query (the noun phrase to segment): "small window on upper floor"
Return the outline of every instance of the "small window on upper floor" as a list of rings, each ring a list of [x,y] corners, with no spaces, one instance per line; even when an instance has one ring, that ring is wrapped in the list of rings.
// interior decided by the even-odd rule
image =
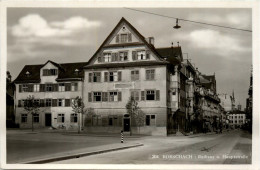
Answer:
[[[58,70],[56,69],[43,69],[43,76],[54,76],[58,74]]]
[[[132,42],[132,34],[130,33],[125,33],[121,34],[117,34],[116,39],[116,43],[123,43]]]

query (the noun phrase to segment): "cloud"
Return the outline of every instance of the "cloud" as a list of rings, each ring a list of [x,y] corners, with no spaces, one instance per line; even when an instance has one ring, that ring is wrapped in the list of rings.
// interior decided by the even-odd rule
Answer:
[[[97,21],[90,21],[86,18],[81,17],[79,16],[71,17],[64,21],[59,21],[49,22],[38,14],[28,14],[20,19],[18,24],[14,25],[11,29],[12,35],[16,37],[57,37],[68,36],[82,29],[89,29],[97,27],[101,25],[101,22]]]
[[[90,28],[97,27],[101,25],[101,22],[97,21],[89,21],[88,19],[78,16],[74,17],[68,19],[63,22],[54,22],[50,23],[51,26],[58,27],[62,29],[71,30],[77,30],[85,28]]]
[[[251,47],[246,46],[242,44],[242,39],[226,34],[223,34],[218,31],[212,30],[195,30],[187,34],[180,34],[176,36],[178,38],[188,40],[188,42],[192,47],[198,49],[196,50],[202,49],[206,50],[207,53],[211,53],[213,55],[215,54],[226,57],[229,56],[231,59],[233,55],[237,53],[249,52],[251,51]]]
[[[222,14],[213,14],[207,13],[207,15],[205,15],[202,13],[192,13],[192,15],[190,15],[189,14],[188,19],[195,21],[205,22],[207,23],[218,24],[220,25],[234,27],[244,29],[252,29],[251,26],[252,26],[251,15],[249,12],[245,12],[241,11],[240,12],[236,12],[228,13],[223,12]]]

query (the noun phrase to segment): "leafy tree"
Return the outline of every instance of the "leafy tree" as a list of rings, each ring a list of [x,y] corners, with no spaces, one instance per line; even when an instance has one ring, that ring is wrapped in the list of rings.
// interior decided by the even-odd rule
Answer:
[[[134,113],[134,116],[136,123],[138,127],[139,135],[140,133],[140,127],[143,126],[144,126],[145,116],[146,116],[144,112],[138,107],[138,109],[136,113],[135,115]]]
[[[138,102],[132,97],[130,97],[128,102],[125,107],[126,107],[127,111],[128,115],[129,113],[130,119],[130,135],[132,135],[132,121],[135,117],[135,119],[139,128],[139,132],[140,130],[140,126],[142,126],[144,121],[144,118],[142,117],[145,117],[143,112],[141,110],[139,106],[138,108]]]
[[[81,97],[77,96],[72,102],[72,109],[74,113],[78,115],[78,133],[80,133],[81,129],[81,123],[80,125],[81,119],[80,121],[81,117],[81,116],[84,112],[84,108],[85,106]]]
[[[25,101],[24,104],[24,108],[27,113],[31,114],[32,117],[32,131],[34,131],[34,127],[33,124],[34,120],[33,119],[34,119],[34,115],[37,114],[38,110],[39,112],[39,103],[37,102],[36,101],[34,97],[34,96],[29,95]]]

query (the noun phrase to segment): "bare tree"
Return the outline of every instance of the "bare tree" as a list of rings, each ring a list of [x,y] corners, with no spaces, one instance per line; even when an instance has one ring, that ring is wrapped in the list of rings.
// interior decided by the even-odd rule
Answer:
[[[36,101],[34,97],[34,96],[29,95],[25,101],[24,104],[24,108],[27,113],[31,114],[32,118],[32,131],[34,131],[34,127],[33,125],[34,119],[34,115],[37,114],[38,110],[39,112],[39,102]]]
[[[85,106],[81,97],[77,96],[72,102],[72,109],[74,113],[78,115],[78,133],[80,133],[81,129],[81,117],[84,112],[84,108]]]

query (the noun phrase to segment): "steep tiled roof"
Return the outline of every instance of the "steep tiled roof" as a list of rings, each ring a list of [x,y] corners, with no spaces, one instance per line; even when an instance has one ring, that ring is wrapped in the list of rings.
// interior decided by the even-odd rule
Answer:
[[[83,68],[88,69],[105,68],[111,68],[128,67],[132,67],[149,66],[162,65],[166,65],[170,63],[166,61],[138,61],[140,62],[135,62],[119,63],[112,63],[102,64],[88,65]]]
[[[160,55],[160,56],[168,61],[173,64],[180,64],[180,63],[182,59],[182,54],[181,47],[167,47],[163,48],[156,48],[156,50]],[[180,59],[176,57],[179,56],[180,56]]]
[[[50,62],[59,68],[57,81],[79,79],[83,78],[84,74],[83,67],[88,64],[86,63],[88,62],[70,63],[66,63],[58,64],[54,62]],[[24,67],[18,76],[14,81],[14,83],[39,83],[40,81],[40,70],[45,64],[41,65],[25,65]],[[75,74],[75,69],[79,69],[79,73],[77,74]],[[27,76],[26,74],[27,70],[30,74],[30,76]]]
[[[156,50],[163,58],[167,58],[171,56],[177,57],[175,56],[181,56],[182,54],[181,47],[166,47],[164,48],[156,48]]]
[[[153,52],[154,52],[159,60],[163,60],[163,59],[154,47],[154,46],[150,44],[146,41],[144,36],[137,30],[136,29],[136,28],[131,25],[123,16],[121,19],[111,32],[103,42],[98,49],[90,59],[89,62],[90,64],[94,59],[95,57],[99,52],[105,45],[106,43],[109,39],[115,32],[117,28],[121,23],[125,22],[137,35],[148,48]]]

